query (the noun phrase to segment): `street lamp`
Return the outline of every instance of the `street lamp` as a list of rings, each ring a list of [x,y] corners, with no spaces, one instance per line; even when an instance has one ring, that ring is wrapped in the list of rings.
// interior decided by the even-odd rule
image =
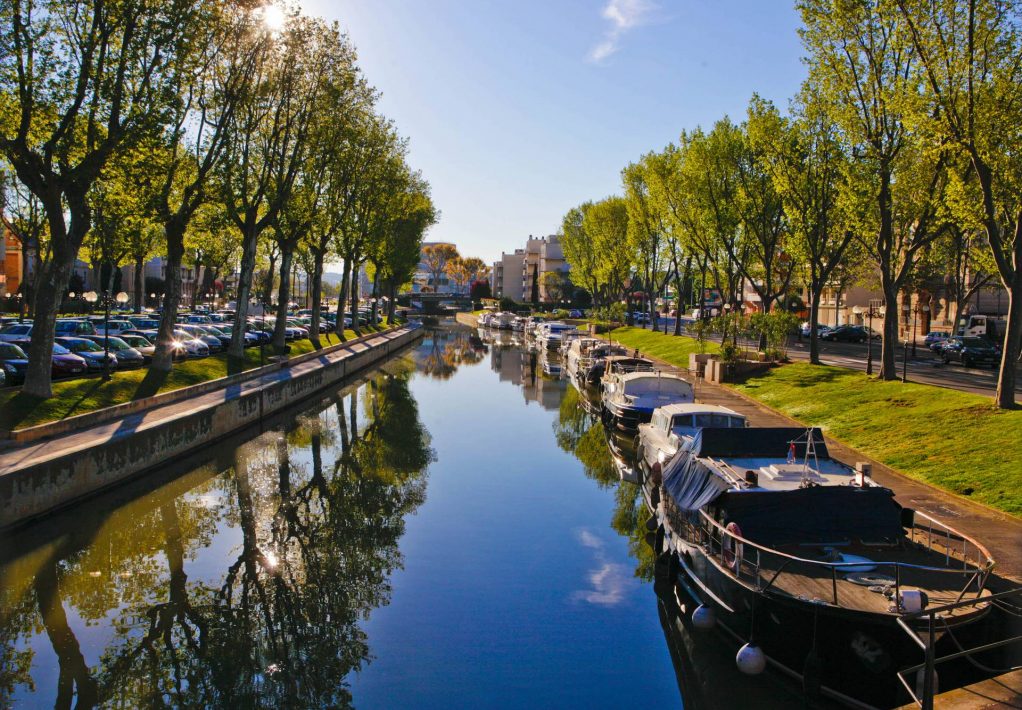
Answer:
[[[920,314],[927,313],[931,310],[928,305],[921,305],[917,304],[914,312],[915,314],[912,325],[912,356],[914,360],[916,357],[916,324]]]
[[[879,309],[883,301],[876,299],[870,299],[866,310],[859,306],[853,307],[853,314],[866,316],[868,321],[867,331],[867,353],[866,374],[870,377],[873,373],[873,363],[872,342],[873,338],[872,319],[881,315]]]
[[[904,340],[903,357],[903,364],[902,383],[907,383],[907,363],[909,346],[908,339]],[[902,310],[905,315],[905,320],[909,320],[910,310],[911,310],[909,304],[903,304]],[[914,327],[913,329],[913,338],[914,336]]]

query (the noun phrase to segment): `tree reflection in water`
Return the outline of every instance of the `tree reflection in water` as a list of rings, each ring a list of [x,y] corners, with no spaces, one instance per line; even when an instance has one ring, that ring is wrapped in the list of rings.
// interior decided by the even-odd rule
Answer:
[[[650,582],[653,578],[654,553],[645,540],[646,508],[638,487],[621,481],[611,453],[608,437],[613,435],[606,432],[598,416],[592,414],[583,399],[588,396],[572,386],[567,388],[559,408],[559,415],[553,426],[556,440],[561,449],[575,456],[580,462],[586,475],[603,488],[614,488],[615,508],[611,523],[613,529],[628,540],[630,552],[637,562],[635,576]],[[598,393],[588,395],[598,397]]]
[[[333,406],[237,448],[232,467],[205,470],[198,486],[190,473],[188,489],[175,482],[59,537],[59,542],[6,564],[0,571],[3,602],[0,618],[0,704],[33,699],[33,690],[54,696],[56,707],[129,706],[314,707],[352,705],[345,678],[370,660],[369,641],[360,626],[374,608],[389,602],[391,572],[402,564],[398,543],[404,531],[404,517],[425,501],[426,467],[434,456],[407,383],[412,363],[398,360],[358,389],[337,397]],[[59,666],[56,690],[33,687],[28,664],[51,645]],[[100,653],[73,634],[74,618],[103,629]],[[218,550],[233,548],[233,560],[216,567]],[[85,659],[99,657],[91,668]]]
[[[428,328],[423,344],[414,353],[420,371],[438,379],[449,379],[460,365],[478,363],[484,356],[487,350],[473,330],[466,328]]]

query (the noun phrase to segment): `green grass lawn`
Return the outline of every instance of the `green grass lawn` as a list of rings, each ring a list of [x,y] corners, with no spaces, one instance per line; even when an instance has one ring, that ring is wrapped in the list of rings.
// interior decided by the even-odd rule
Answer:
[[[1022,410],[1007,411],[994,408],[989,397],[923,384],[879,381],[851,369],[797,363],[776,368],[735,387],[739,390],[800,421],[823,428],[827,434],[902,473],[1014,515],[1022,515]]]
[[[828,435],[906,475],[1014,515],[1022,515],[1022,410],[1006,411],[993,408],[991,398],[930,385],[879,381],[851,369],[795,363],[774,368],[734,388],[808,425],[820,426]],[[698,342],[691,338],[668,336],[637,328],[619,328],[610,334],[615,340],[676,365],[687,368],[689,353],[698,352]],[[706,342],[706,352],[716,352],[716,343]]]
[[[661,332],[657,332],[633,327],[621,327],[613,330],[606,336],[631,348],[637,348],[642,352],[661,359],[683,368],[688,368],[690,354],[703,352],[714,353],[719,350],[718,344],[711,341],[704,341],[700,350],[700,343],[693,338],[682,336],[665,335]]]
[[[92,378],[53,382],[53,397],[42,400],[14,391],[0,392],[0,430],[23,428],[80,414],[164,392],[227,376],[228,368],[227,356],[223,353],[205,358],[177,363],[165,377],[149,374],[146,369],[117,372],[105,383],[99,378]],[[247,348],[243,370],[255,369],[261,365],[259,348]],[[292,357],[312,351],[313,347],[309,339],[290,343]],[[320,336],[323,346],[339,342],[334,334]],[[387,328],[378,329],[362,327],[363,334]],[[354,331],[346,330],[347,339],[355,338]],[[272,356],[272,349],[268,347],[263,351],[266,357]]]

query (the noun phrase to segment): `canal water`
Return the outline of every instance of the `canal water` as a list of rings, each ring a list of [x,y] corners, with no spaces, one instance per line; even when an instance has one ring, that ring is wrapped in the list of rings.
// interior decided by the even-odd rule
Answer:
[[[654,593],[652,556],[645,539],[645,515],[636,487],[619,481],[602,429],[548,359],[505,335],[488,343],[467,328],[432,330],[420,344],[349,386],[277,419],[264,433],[252,432],[0,540],[0,707],[261,707],[458,708],[799,707],[798,694],[766,676],[748,680],[733,669],[734,650],[715,637],[689,632],[671,591]]]

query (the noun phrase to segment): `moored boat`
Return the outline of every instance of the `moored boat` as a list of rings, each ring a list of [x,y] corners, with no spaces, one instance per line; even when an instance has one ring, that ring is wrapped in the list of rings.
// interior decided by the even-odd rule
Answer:
[[[623,373],[610,372],[603,378],[602,403],[602,416],[605,424],[627,431],[635,431],[640,424],[649,422],[655,409],[669,404],[690,402],[694,402],[694,390],[689,382],[678,375],[653,371],[635,371]]]
[[[857,470],[831,457],[817,428],[700,428],[690,436],[679,437],[680,450],[665,464],[654,463],[642,486],[657,523],[657,551],[671,556],[680,566],[679,580],[700,599],[702,623],[716,623],[745,645],[745,663],[754,658],[759,669],[765,661],[802,679],[804,686],[847,702],[889,706],[900,694],[899,671],[914,668],[924,660],[918,638],[927,635],[938,653],[968,642],[989,608],[985,586],[994,562],[983,545],[930,517],[897,504],[891,491],[873,482],[864,466]],[[926,627],[926,608],[942,608],[934,627]],[[951,674],[953,663],[940,668]]]

